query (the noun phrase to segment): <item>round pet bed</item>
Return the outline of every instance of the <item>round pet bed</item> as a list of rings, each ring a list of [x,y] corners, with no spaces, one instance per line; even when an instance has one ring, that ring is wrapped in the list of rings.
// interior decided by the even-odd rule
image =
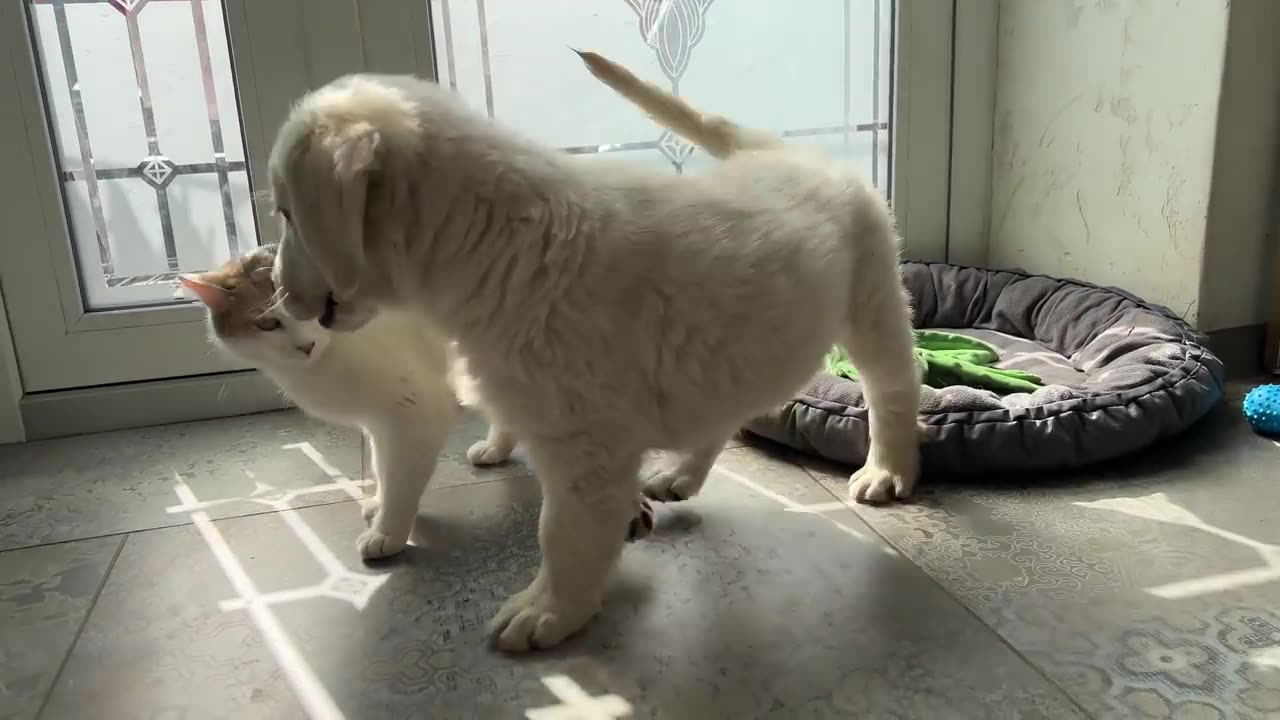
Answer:
[[[966,474],[1077,467],[1131,453],[1162,437],[1180,432],[1202,417],[1223,397],[1224,366],[1203,344],[1203,337],[1172,313],[1121,291],[1071,280],[934,263],[903,263],[904,282],[912,295],[917,328],[940,329],[980,339],[1000,351],[998,367],[1028,371],[1039,376],[1044,386],[1030,392],[1003,395],[970,387],[924,388],[921,408],[923,465],[927,471]],[[859,383],[823,373],[792,402],[746,425],[747,432],[835,461],[861,465],[867,453],[867,413]]]

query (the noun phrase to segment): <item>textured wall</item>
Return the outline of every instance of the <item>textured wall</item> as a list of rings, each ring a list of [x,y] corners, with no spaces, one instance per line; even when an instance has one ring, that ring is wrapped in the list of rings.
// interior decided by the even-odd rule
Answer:
[[[1085,279],[1121,286],[1196,319],[1214,153],[1215,130],[1228,22],[1228,2],[1219,0],[1002,0],[1000,7],[990,264]]]

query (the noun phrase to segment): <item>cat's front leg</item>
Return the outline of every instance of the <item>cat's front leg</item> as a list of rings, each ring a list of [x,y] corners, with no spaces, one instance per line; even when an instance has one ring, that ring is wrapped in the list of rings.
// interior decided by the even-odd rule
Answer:
[[[402,551],[407,543],[417,516],[420,499],[431,478],[451,426],[452,412],[437,412],[410,422],[402,418],[388,422],[372,433],[373,457],[379,491],[374,501],[365,503],[364,511],[370,526],[357,538],[357,548],[362,558],[369,560],[392,556]]]
[[[378,465],[377,456],[377,449],[374,436],[366,431],[366,436],[370,450],[372,467],[375,468],[373,475],[374,491],[373,495],[364,497],[360,501],[362,516],[367,526],[371,522],[381,505],[381,499],[383,491],[381,477],[376,469]]]

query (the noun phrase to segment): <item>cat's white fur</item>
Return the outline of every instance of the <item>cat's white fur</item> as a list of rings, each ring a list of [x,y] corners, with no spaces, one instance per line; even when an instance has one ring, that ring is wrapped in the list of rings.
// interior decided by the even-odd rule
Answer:
[[[305,413],[338,425],[362,429],[371,441],[376,494],[363,502],[364,516],[371,526],[357,538],[357,548],[364,559],[382,558],[401,552],[408,541],[421,496],[432,477],[439,453],[459,412],[449,372],[450,356],[445,338],[416,316],[392,311],[380,314],[355,333],[333,333],[313,321],[299,321],[277,314],[282,324],[278,330],[243,336],[211,337],[227,351],[259,368]],[[497,427],[491,427],[488,440],[475,444],[467,455],[478,464],[503,462],[510,453],[515,443]]]
[[[791,398],[813,374],[832,343],[845,343],[864,381],[871,414],[870,459],[851,479],[850,493],[859,500],[880,501],[909,494],[919,468],[916,427],[919,389],[909,311],[897,266],[898,244],[892,217],[881,194],[862,179],[816,156],[740,130],[723,119],[688,113],[678,131],[729,140],[729,147],[706,146],[727,158],[714,172],[696,176],[653,173],[619,162],[576,160],[520,137],[467,109],[448,90],[413,78],[365,75],[343,78],[300,99],[281,129],[269,160],[275,200],[290,219],[275,269],[289,314],[349,330],[392,308],[423,313],[458,341],[494,419],[526,442],[544,493],[539,535],[543,562],[530,586],[507,601],[489,625],[499,647],[515,651],[555,645],[582,627],[600,607],[603,590],[623,544],[617,529],[632,514],[633,480],[647,448],[681,448],[687,452],[680,466],[659,480],[654,493],[683,498],[697,492],[723,443],[740,423]]]

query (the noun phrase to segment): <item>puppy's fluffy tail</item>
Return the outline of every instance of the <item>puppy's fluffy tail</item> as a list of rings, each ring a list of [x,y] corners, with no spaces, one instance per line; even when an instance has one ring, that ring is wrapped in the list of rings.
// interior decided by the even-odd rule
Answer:
[[[703,114],[675,95],[639,78],[624,67],[596,53],[574,49],[590,72],[598,79],[653,117],[657,122],[704,149],[713,156],[722,159],[740,150],[768,148],[781,145],[781,138],[770,133],[743,128],[723,117]]]

